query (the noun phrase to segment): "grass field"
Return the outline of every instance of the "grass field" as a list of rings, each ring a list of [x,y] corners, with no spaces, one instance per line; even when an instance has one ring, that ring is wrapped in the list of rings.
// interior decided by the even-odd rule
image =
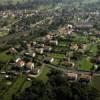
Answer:
[[[64,57],[64,54],[61,54],[51,53],[47,55],[50,57],[51,57],[59,59]]]
[[[82,58],[84,59],[79,60],[76,64],[80,70],[89,71],[92,67],[92,63],[88,60],[86,58]]]
[[[22,77],[24,76],[19,76],[19,77],[14,83],[8,90],[4,95],[3,98],[3,100],[11,100],[12,95],[18,91],[19,89],[20,91],[20,89],[23,84],[23,82],[26,80]]]
[[[36,78],[39,80],[43,80],[45,83],[48,78],[47,75],[49,71],[49,68],[46,66],[45,66],[42,73]]]
[[[12,56],[8,55],[4,52],[3,52],[1,53],[0,54],[0,61],[7,62],[11,59],[12,59]]]

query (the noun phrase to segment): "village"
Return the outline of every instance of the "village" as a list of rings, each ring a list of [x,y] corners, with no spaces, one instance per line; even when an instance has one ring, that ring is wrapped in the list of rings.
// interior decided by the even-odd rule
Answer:
[[[56,5],[58,6],[50,6],[50,8],[43,8],[43,5],[39,8],[31,9],[5,10],[7,11],[0,10],[0,65],[0,91],[1,89],[0,97],[5,98],[4,100],[7,100],[7,98],[12,96],[13,94],[23,90],[28,87],[31,86],[31,82],[32,82],[34,78],[38,80],[42,80],[45,83],[48,79],[48,73],[52,70],[61,71],[68,82],[75,83],[73,82],[78,82],[82,84],[89,84],[94,85],[96,82],[96,88],[99,88],[100,70],[100,34],[99,25],[100,17],[99,19],[100,14],[99,10],[92,10],[90,11],[84,8],[86,10],[82,10],[78,8],[73,8],[73,9],[67,5],[68,6],[64,6],[61,4]],[[75,12],[73,11],[76,10]]]
[[[9,70],[5,71],[6,70],[1,71],[1,73],[6,79],[11,80],[16,76],[20,76],[18,75],[21,74],[25,75],[26,79],[31,82],[32,78],[37,77],[40,75],[41,75],[43,68],[48,66],[49,68],[53,68],[53,70],[59,70],[64,71],[64,74],[67,79],[68,76],[69,81],[75,81],[86,82],[90,82],[92,79],[92,77],[95,72],[99,67],[97,63],[96,65],[96,62],[100,63],[100,56],[94,57],[95,63],[92,63],[93,55],[92,56],[89,54],[94,54],[95,56],[96,51],[89,50],[91,47],[90,43],[89,43],[87,35],[79,36],[79,40],[78,37],[79,34],[74,32],[74,29],[72,25],[69,24],[65,27],[67,28],[59,28],[57,32],[54,32],[58,34],[56,34],[49,32],[45,37],[41,37],[34,41],[26,42],[28,41],[22,41],[22,43],[21,44],[14,47],[9,48],[6,52],[8,56],[9,55],[14,56],[15,59],[12,59],[9,63],[11,67]],[[96,35],[92,36],[94,35],[89,34],[89,38],[91,36],[92,41],[91,42],[93,48],[94,44],[95,43],[99,44],[99,40],[100,39],[96,38]],[[83,59],[83,62],[88,64],[82,65],[82,64],[80,59]],[[93,49],[98,47],[95,46]],[[83,39],[84,37],[84,41]],[[95,37],[95,41],[94,39]],[[80,61],[77,61],[78,60]],[[60,68],[62,69],[59,69]]]

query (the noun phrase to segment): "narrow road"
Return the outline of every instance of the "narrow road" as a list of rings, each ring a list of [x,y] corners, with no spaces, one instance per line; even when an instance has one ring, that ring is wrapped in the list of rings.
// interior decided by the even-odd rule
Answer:
[[[52,16],[53,17],[48,17],[40,21],[35,23],[36,24],[31,25],[32,29],[33,28],[37,25],[39,25],[43,23],[47,20],[50,20],[54,17]]]
[[[88,71],[77,70],[75,69],[73,70],[65,68],[60,68],[59,66],[51,65],[53,64],[48,64],[48,67],[56,70],[64,72],[64,73],[69,72],[73,72],[73,71],[79,74],[90,74],[92,72]],[[100,73],[94,72],[95,77],[96,76],[100,76]]]

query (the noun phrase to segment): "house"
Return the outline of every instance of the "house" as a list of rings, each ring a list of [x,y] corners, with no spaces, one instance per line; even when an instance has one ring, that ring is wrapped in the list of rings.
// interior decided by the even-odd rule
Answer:
[[[39,43],[41,44],[37,44],[36,43],[35,48],[42,48],[46,45],[44,44],[43,44]]]
[[[19,55],[23,56],[25,52],[25,50],[23,50],[19,52]]]
[[[73,62],[72,62],[68,61],[70,62],[64,61],[60,63],[63,64],[61,65],[69,68],[74,68],[75,67],[75,63]]]
[[[34,63],[30,62],[28,62],[25,67],[30,70],[33,70],[34,68]]]
[[[48,58],[50,57],[44,59],[44,63],[52,63],[54,60],[54,58]]]
[[[27,44],[26,45],[27,49],[31,49],[31,44],[29,43]]]
[[[68,24],[68,26],[66,27],[62,27],[58,29],[58,32],[63,35],[69,35],[73,32],[72,25]]]
[[[83,54],[84,54],[87,49],[87,45],[85,44],[80,44],[79,47],[79,52]]]
[[[22,59],[20,58],[18,58],[14,61],[17,62]]]
[[[97,70],[99,66],[95,64],[93,67],[94,67],[94,70]]]
[[[1,71],[0,74],[6,74],[6,72],[5,71]]]
[[[31,78],[27,78],[27,81],[31,81]]]
[[[82,82],[90,82],[92,78],[92,76],[88,74],[81,74],[80,77],[79,81]]]
[[[67,77],[69,81],[76,81],[78,77],[78,74],[77,74],[73,72],[67,72],[69,73],[65,73],[65,74]]]
[[[36,53],[41,54],[45,53],[44,52],[44,48],[37,48],[35,49]]]
[[[41,69],[35,68],[32,70],[31,70],[30,74],[36,75],[39,74],[40,70]]]
[[[100,38],[100,32],[97,32],[96,35],[97,38]]]
[[[85,44],[81,44],[80,43],[79,48],[85,50],[87,49],[87,45]]]
[[[71,61],[71,58],[66,56],[64,56],[63,61],[67,61],[67,62]]]
[[[40,72],[40,69],[36,68],[35,68],[32,70],[31,71],[28,75],[28,77],[32,78],[37,76]]]
[[[50,40],[54,37],[50,34],[47,34],[46,36],[46,40]]]
[[[49,41],[50,45],[58,46],[56,45],[58,45],[58,41],[56,40],[51,40]]]
[[[67,25],[68,29],[72,29],[74,27],[70,24]]]
[[[96,63],[99,64],[100,64],[100,56],[97,56],[96,59]]]
[[[82,21],[81,22],[75,23],[75,28],[80,30],[81,28],[81,30],[84,29],[82,30],[89,29],[93,28],[93,24],[88,22]]]
[[[35,52],[27,53],[29,52],[25,53],[26,56],[35,57],[36,55],[36,53]]]
[[[35,41],[31,44],[34,46],[38,43]]]
[[[47,46],[45,47],[44,48],[44,52],[48,52],[52,51],[52,47]]]
[[[18,53],[17,52],[17,50],[13,47],[9,49],[8,52],[12,54]]]
[[[35,57],[36,55],[35,51],[34,53],[33,51],[31,54],[32,57]]]
[[[17,59],[16,62],[15,66],[16,65],[18,67],[24,67],[25,63],[23,60],[19,59]]]
[[[77,44],[73,43],[71,43],[70,48],[72,50],[73,50],[77,51],[79,47]]]

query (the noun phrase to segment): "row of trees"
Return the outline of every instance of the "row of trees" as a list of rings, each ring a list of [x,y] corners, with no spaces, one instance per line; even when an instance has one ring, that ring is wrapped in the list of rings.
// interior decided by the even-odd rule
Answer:
[[[68,79],[64,77],[61,72],[56,71],[52,70],[48,75],[48,79],[46,83],[43,83],[45,82],[39,80],[33,79],[32,84],[32,86],[28,88],[25,89],[22,93],[18,93],[14,95],[13,95],[12,99],[15,100],[97,100],[97,97],[99,97],[99,95],[98,91],[94,88],[87,84],[84,84],[76,82],[71,83],[66,80]]]

